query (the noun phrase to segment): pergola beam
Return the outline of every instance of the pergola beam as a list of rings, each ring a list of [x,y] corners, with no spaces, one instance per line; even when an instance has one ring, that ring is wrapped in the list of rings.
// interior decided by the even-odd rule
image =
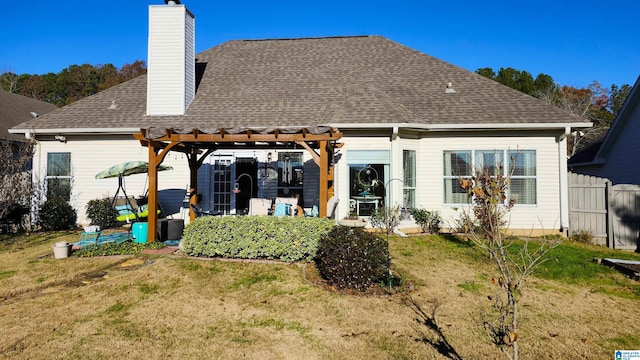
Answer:
[[[263,142],[268,143],[285,142],[308,141],[306,142],[337,140],[341,138],[341,133],[337,132],[318,134],[301,133],[289,134],[284,134],[280,132],[276,132],[269,134],[254,133],[250,130],[245,133],[233,134],[222,132],[217,134],[193,133],[184,134],[170,133],[158,138],[154,138],[153,141],[166,142],[193,142],[206,143],[227,142]],[[144,134],[136,134],[136,135],[146,139]]]

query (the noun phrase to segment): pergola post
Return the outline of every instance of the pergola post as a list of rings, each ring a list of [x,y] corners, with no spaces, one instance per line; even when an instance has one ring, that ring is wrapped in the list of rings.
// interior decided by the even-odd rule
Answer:
[[[197,154],[191,153],[187,155],[188,157],[188,161],[190,172],[189,198],[189,202],[190,208],[189,215],[190,221],[194,221],[196,217],[195,208],[197,207],[198,201],[197,190],[198,186],[197,182],[198,182],[197,172],[199,167],[197,158]]]
[[[329,196],[329,160],[327,148],[329,143],[326,141],[320,141],[319,144],[320,155],[319,162],[319,171],[320,175],[319,184],[319,217],[326,217],[328,210],[327,208]]]
[[[157,142],[144,140],[144,137],[136,136],[142,143],[148,147],[148,173],[149,179],[148,202],[148,242],[155,242],[157,238],[158,203],[158,167],[163,162],[166,155],[171,149],[180,143],[174,142],[165,145]]]
[[[149,179],[148,202],[148,242],[156,242],[157,226],[157,222],[158,216],[157,212],[158,204],[158,183],[157,179],[158,175],[158,165],[159,165],[157,153],[157,149],[153,146],[148,146],[148,164],[149,162],[148,171]]]

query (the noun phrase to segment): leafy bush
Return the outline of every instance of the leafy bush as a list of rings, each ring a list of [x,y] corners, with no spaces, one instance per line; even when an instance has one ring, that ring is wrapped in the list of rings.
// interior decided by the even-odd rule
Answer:
[[[328,232],[334,224],[333,220],[317,218],[310,218],[258,216],[219,217],[207,216],[197,219],[188,225],[184,231],[182,242],[183,248],[186,253],[195,256],[242,258],[253,259],[258,258],[277,259],[289,262],[301,260],[312,260],[316,253],[320,236]]]
[[[49,199],[43,203],[39,210],[39,223],[43,230],[47,231],[66,230],[71,229],[76,227],[76,223],[77,215],[76,210],[72,208],[70,204],[65,200],[59,197],[55,197],[50,199]]]
[[[335,226],[329,233],[322,236],[320,242],[317,254],[314,260],[320,276],[331,285],[341,289],[350,289],[360,291],[366,291],[371,285],[388,282],[390,274],[390,259],[388,242],[383,238],[362,229],[343,226]]]
[[[414,208],[410,210],[415,222],[421,227],[421,231],[428,233],[436,234],[440,232],[441,224],[442,220],[438,211],[430,211],[423,209]]]
[[[159,242],[149,243],[145,244],[132,242],[124,242],[119,244],[116,242],[111,242],[107,243],[94,245],[88,245],[74,252],[74,256],[82,257],[103,256],[118,255],[137,254],[146,249],[160,249],[166,247],[166,244]]]
[[[118,225],[117,216],[117,211],[111,206],[112,200],[108,197],[106,198],[90,200],[87,204],[86,207],[87,216],[90,220],[90,225],[96,225],[103,229],[114,227]]]

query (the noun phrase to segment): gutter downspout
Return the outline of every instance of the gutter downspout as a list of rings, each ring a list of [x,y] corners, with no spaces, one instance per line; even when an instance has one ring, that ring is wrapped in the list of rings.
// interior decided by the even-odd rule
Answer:
[[[566,127],[563,135],[558,140],[559,173],[560,197],[560,231],[564,233],[568,236],[569,226],[569,207],[568,184],[567,148],[566,140],[571,132],[571,127]]]
[[[41,178],[41,174],[45,173],[45,171],[41,165],[42,159],[42,150],[40,144],[34,138],[34,150],[32,159],[31,172],[31,178],[32,184],[37,184],[40,188],[37,190],[42,190],[42,186],[44,186],[44,178]],[[31,230],[33,230],[38,221],[39,217],[39,204],[37,194],[39,192],[34,192],[32,196],[31,195],[30,208],[31,215],[30,222],[30,226]],[[27,132],[29,135],[29,140],[31,137],[31,133]]]

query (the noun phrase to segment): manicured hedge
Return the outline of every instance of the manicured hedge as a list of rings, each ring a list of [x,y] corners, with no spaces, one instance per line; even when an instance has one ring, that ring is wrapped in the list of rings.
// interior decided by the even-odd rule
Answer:
[[[183,251],[193,256],[220,257],[255,259],[261,258],[274,259],[290,262],[301,260],[312,260],[316,254],[320,237],[329,232],[335,223],[333,220],[316,218],[283,217],[267,216],[231,216],[219,217],[207,216],[196,219],[185,228],[182,240]]]

